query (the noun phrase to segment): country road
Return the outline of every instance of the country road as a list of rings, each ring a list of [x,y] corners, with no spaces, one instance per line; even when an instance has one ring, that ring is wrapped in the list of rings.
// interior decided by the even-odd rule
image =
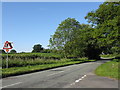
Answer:
[[[2,83],[2,88],[118,88],[118,81],[113,79],[111,79],[104,77],[97,76],[94,74],[94,70],[101,64],[107,61],[98,61],[96,62],[90,62],[86,63],[78,64],[62,67],[57,68],[33,73],[22,75],[9,77],[7,78],[3,78]]]

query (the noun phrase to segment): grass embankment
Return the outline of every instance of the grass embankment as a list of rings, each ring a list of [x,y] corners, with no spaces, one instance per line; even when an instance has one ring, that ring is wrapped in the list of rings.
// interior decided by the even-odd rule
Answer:
[[[120,69],[120,62],[116,62],[116,60],[112,60],[114,61],[110,61],[99,66],[95,71],[96,75],[101,76],[103,76],[111,78],[120,79],[120,73],[118,69],[119,67]],[[118,61],[118,60],[117,59],[117,61]]]
[[[77,61],[67,60],[62,60],[56,63],[50,64],[48,64],[36,65],[32,66],[18,67],[6,68],[2,69],[2,77],[5,77],[14,75],[18,75],[32,72],[43,70],[49,69],[57,67],[69,65],[82,63],[83,62],[87,62],[90,60],[81,60]],[[93,61],[92,59],[91,61]]]
[[[1,60],[3,61],[2,68],[3,66],[2,73],[2,77],[6,77],[10,76],[23,74],[37,71],[49,69],[57,67],[69,65],[81,63],[86,62],[93,61],[95,60],[89,60],[86,58],[82,58],[76,59],[78,58],[74,59],[76,58],[72,59],[68,59],[60,58],[58,60],[58,57],[61,57],[56,55],[54,57],[51,53],[51,57],[50,54],[48,59],[48,55],[44,56],[41,56],[41,54],[32,54],[32,56],[31,56],[27,54],[18,54],[14,55],[9,55],[9,68],[5,68],[6,66],[5,59]],[[4,54],[3,59],[5,56]],[[16,58],[17,56],[18,58],[18,59]]]
[[[120,69],[119,71],[120,65],[120,54],[112,55],[114,54],[110,54],[106,55],[100,55],[103,57],[108,58],[112,58],[113,60],[108,62],[101,65],[95,70],[96,75],[101,76],[103,76],[116,79],[120,79]],[[113,58],[114,58],[115,59],[113,59]]]

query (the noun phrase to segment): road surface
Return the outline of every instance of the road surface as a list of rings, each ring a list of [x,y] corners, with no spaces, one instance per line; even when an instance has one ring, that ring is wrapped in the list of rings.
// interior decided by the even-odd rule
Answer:
[[[90,62],[81,64],[77,64],[64,67],[61,67],[53,69],[42,71],[34,73],[22,75],[9,77],[7,78],[3,78],[2,83],[2,88],[118,88],[118,81],[116,80],[104,77],[96,76],[94,73],[95,68],[99,66],[101,64],[107,61],[98,61],[96,62]]]

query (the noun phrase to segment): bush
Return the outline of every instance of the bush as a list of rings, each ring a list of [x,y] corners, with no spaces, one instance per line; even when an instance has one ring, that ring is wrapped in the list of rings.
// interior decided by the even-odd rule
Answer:
[[[120,62],[120,59],[113,59],[113,61],[118,62]]]
[[[10,53],[13,54],[17,53],[17,51],[15,50],[11,50]]]
[[[116,56],[115,59],[120,59],[120,56]]]
[[[2,49],[0,49],[0,54],[5,54],[6,52]]]

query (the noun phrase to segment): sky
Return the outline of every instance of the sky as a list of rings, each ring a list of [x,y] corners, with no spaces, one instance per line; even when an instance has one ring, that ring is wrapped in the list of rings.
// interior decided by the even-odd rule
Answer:
[[[87,24],[87,20],[84,19],[88,12],[98,9],[99,5],[103,3],[104,2],[3,2],[2,5],[2,45],[0,45],[0,49],[1,48],[4,46],[4,42],[6,41],[10,41],[13,42],[13,46],[16,51],[19,52],[31,52],[35,44],[40,44],[45,48],[47,49],[48,47],[47,46],[49,43],[50,36],[53,35],[56,30],[58,26],[61,22],[69,17],[70,18],[74,18],[82,24],[83,23]]]

